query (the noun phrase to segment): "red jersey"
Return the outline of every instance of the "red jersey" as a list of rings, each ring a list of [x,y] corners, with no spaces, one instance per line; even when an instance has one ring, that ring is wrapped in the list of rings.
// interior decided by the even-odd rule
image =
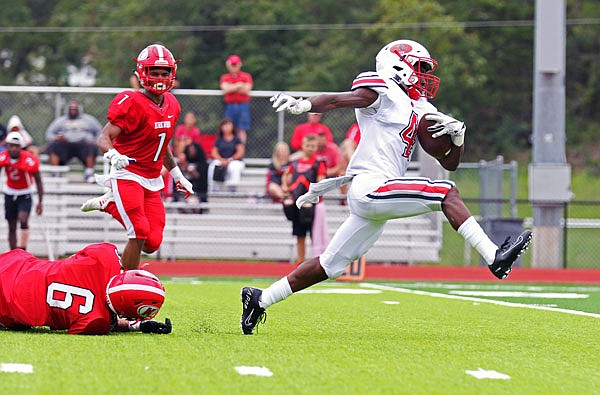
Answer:
[[[235,74],[229,73],[223,74],[220,78],[220,84],[225,83],[232,83],[243,82],[253,84],[253,80],[250,74],[246,72],[241,71]],[[248,94],[236,92],[230,93],[224,93],[224,99],[225,103],[245,103],[250,101],[250,97]]]
[[[360,129],[358,125],[358,123],[355,123],[351,125],[347,131],[345,138],[350,139],[354,141],[356,146],[359,144],[360,140]]]
[[[39,170],[39,160],[35,155],[21,149],[19,158],[15,160],[10,158],[8,151],[3,151],[0,155],[0,168],[4,167],[6,175],[6,184],[3,189],[5,194],[16,195],[22,195],[34,192],[33,191],[33,173],[38,172]]]
[[[118,127],[123,131],[113,140],[113,145],[118,152],[137,161],[127,166],[126,170],[146,178],[152,179],[159,177],[163,164],[164,154],[173,135],[175,126],[181,111],[181,107],[175,96],[167,92],[162,95],[164,99],[162,105],[158,105],[140,91],[124,91],[115,96],[108,109],[107,120]]]
[[[190,129],[187,128],[185,124],[181,124],[176,127],[175,132],[175,138],[178,139],[184,138],[188,138],[195,143],[200,144],[201,142],[201,133],[198,127],[194,126]]]
[[[110,279],[121,272],[121,265],[116,246],[109,243],[91,244],[65,260],[51,261],[40,259],[21,249],[15,249],[0,256],[0,323],[8,328],[39,326],[48,326],[52,329],[68,329],[69,334],[89,334],[98,335],[108,333],[117,318],[110,310],[106,301],[106,288]]]
[[[319,160],[316,155],[314,155],[307,159],[303,157],[293,161],[289,165],[287,170],[292,176],[291,184],[289,188],[295,200],[296,199],[308,191],[310,183],[318,182],[320,177],[326,177],[326,168],[325,163]]]
[[[339,164],[342,160],[339,148],[336,144],[331,142],[327,142],[326,146],[321,150],[317,150],[316,155],[319,160],[324,162],[327,169],[332,168]]]
[[[296,126],[290,141],[290,148],[293,150],[300,150],[302,146],[302,140],[306,135],[311,134],[318,135],[319,132],[324,132],[329,142],[334,142],[331,131],[326,125],[319,123],[303,123]]]

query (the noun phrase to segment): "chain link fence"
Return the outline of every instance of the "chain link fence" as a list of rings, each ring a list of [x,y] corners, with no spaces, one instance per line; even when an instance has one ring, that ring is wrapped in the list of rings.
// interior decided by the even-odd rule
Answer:
[[[518,165],[514,162],[505,164],[501,158],[475,163],[463,163],[457,171],[447,176],[456,182],[467,205],[488,232],[501,234],[496,230],[498,224],[511,229],[531,226],[531,201],[517,198],[517,185]],[[85,112],[95,117],[103,124],[106,120],[106,111],[111,100],[123,88],[79,88],[0,86],[0,123],[5,125],[11,115],[18,115],[38,146],[43,148],[45,144],[45,129],[56,117],[63,114],[67,101],[74,99],[82,104]],[[278,141],[289,141],[296,125],[306,121],[306,115],[293,115],[274,112],[268,98],[275,92],[265,91],[253,91],[251,103],[252,126],[248,133],[246,157],[261,165],[255,171],[252,189],[247,189],[239,201],[245,217],[254,215],[265,215],[245,208],[259,200],[264,191],[258,179],[262,176],[261,170],[271,157],[272,149]],[[595,242],[600,236],[600,201],[572,201],[564,206],[564,220],[562,224],[564,236],[564,266],[571,268],[600,268],[600,245]],[[221,92],[217,90],[180,90],[174,91],[181,104],[183,114],[191,110],[198,118],[198,126],[203,134],[216,134],[224,112]],[[443,243],[436,263],[443,265],[481,265],[481,259],[445,221],[443,227]],[[322,122],[330,128],[336,142],[341,143],[349,127],[355,122],[353,110],[345,109],[324,114]],[[527,253],[522,258],[520,265],[527,267],[531,265],[531,254]],[[289,92],[296,96],[308,96],[318,92]],[[256,257],[255,251],[248,247],[247,260]],[[293,245],[285,245],[286,253],[290,254]],[[278,219],[273,227],[273,232],[281,223]],[[225,233],[227,229],[216,229]]]

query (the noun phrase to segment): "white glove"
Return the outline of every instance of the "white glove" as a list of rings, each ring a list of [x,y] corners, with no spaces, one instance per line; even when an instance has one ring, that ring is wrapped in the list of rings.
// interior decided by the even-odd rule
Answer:
[[[289,95],[279,92],[270,98],[270,101],[273,102],[273,108],[276,108],[276,112],[280,112],[286,109],[289,113],[298,115],[299,114],[310,111],[312,107],[312,103],[308,100],[301,98],[297,99]]]
[[[110,161],[110,163],[116,170],[120,170],[124,168],[130,164],[136,161],[136,160],[125,155],[120,154],[116,149],[112,148],[104,154],[104,158]]]
[[[185,194],[184,198],[186,199],[191,195],[189,194],[194,194],[193,187],[190,181],[185,178],[182,173],[178,166],[175,167],[169,171],[174,180],[176,184],[176,190]]]
[[[436,113],[428,114],[424,117],[428,120],[436,122],[437,123],[427,128],[432,133],[432,137],[436,138],[442,135],[446,134],[450,135],[453,144],[457,146],[462,146],[464,142],[464,135],[466,131],[466,127],[463,122],[461,122],[451,117],[440,112]]]
[[[297,198],[296,202],[296,206],[300,209],[304,204],[310,203],[314,204],[318,203],[320,195],[313,193],[309,191],[309,192],[306,193]]]

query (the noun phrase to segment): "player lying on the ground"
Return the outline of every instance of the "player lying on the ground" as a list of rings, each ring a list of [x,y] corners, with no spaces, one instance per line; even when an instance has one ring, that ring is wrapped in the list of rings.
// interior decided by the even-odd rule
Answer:
[[[66,259],[53,261],[40,259],[21,249],[16,249],[0,255],[0,328],[20,330],[38,326],[47,326],[51,329],[66,330],[71,334],[103,335],[111,331],[141,331],[147,333],[168,334],[173,329],[168,318],[163,323],[151,320],[158,312],[164,301],[165,290],[158,278],[151,273],[143,270],[123,271],[116,246],[109,243],[91,244]]]
[[[306,112],[324,112],[338,108],[354,108],[361,133],[361,140],[348,165],[346,176],[324,180],[316,184],[311,184],[308,192],[296,200],[298,207],[307,202],[317,203],[319,196],[344,184],[351,183],[347,196],[350,215],[340,227],[323,253],[304,262],[292,272],[263,291],[256,288],[246,287],[241,290],[242,309],[241,326],[244,334],[252,334],[257,323],[263,319],[267,307],[284,299],[292,294],[329,278],[334,279],[342,275],[347,265],[365,254],[380,236],[388,219],[413,216],[434,211],[442,211],[450,223],[484,258],[494,276],[500,279],[507,277],[515,260],[527,248],[532,236],[531,231],[524,231],[512,242],[508,239],[499,247],[492,242],[469,211],[452,181],[404,176],[416,144],[417,127],[422,117],[435,123],[427,128],[435,138],[448,134],[453,142],[445,155],[436,158],[445,169],[454,170],[458,167],[464,148],[465,124],[438,111],[427,99],[435,97],[439,84],[439,78],[433,74],[438,62],[431,58],[426,48],[412,40],[398,40],[385,45],[376,56],[376,71],[360,73],[353,82],[351,92],[318,95],[307,99],[299,99],[280,93],[271,98],[277,111],[286,110],[294,114]]]

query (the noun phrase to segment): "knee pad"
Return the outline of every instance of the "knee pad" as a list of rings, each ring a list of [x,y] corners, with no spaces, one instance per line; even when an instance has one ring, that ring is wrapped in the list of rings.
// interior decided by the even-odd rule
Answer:
[[[135,238],[140,239],[144,239],[144,240],[148,239],[151,230],[149,225],[147,221],[143,221],[145,222],[139,222],[134,224],[133,226],[135,233]]]
[[[163,239],[162,229],[158,230],[158,229],[155,231],[151,231],[148,235],[145,241],[144,246],[144,251],[148,253],[150,253],[154,252],[159,249]]]
[[[320,263],[326,274],[327,274],[328,278],[333,280],[336,279],[342,275],[349,264],[355,260],[336,254],[330,253],[326,251],[319,256]]]

